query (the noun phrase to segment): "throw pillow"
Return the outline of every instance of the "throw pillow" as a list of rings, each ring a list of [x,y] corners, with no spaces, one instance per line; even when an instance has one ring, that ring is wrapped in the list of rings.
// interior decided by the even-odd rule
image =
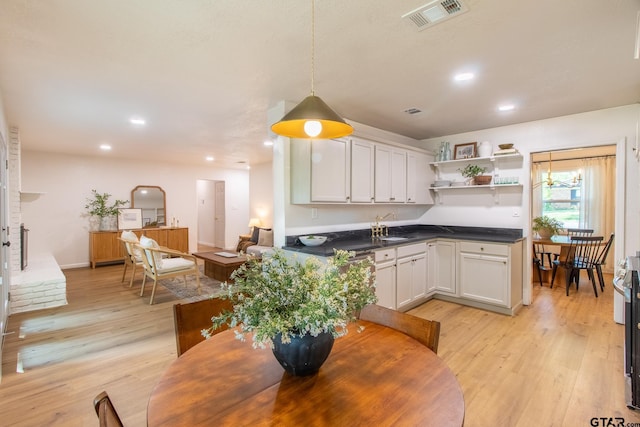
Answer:
[[[132,231],[128,230],[124,230],[121,235],[121,239],[124,240],[138,243],[140,241],[139,240],[136,234]],[[132,245],[127,244],[126,247],[128,252],[129,252],[133,251],[133,255],[137,258],[140,258],[141,256],[139,249],[138,249]]]
[[[143,235],[140,238],[140,246],[147,248],[159,248],[158,243],[153,239],[147,237]],[[158,269],[162,268],[162,258],[159,252],[150,252],[145,251],[149,263],[153,265],[153,261],[150,257],[150,254],[152,253],[155,261],[155,264]]]
[[[250,240],[256,244],[258,243],[260,230],[261,230],[271,231],[271,229],[256,227],[254,227]]]
[[[268,247],[273,246],[273,231],[271,230],[261,229],[259,232],[258,242],[258,246],[266,246]]]

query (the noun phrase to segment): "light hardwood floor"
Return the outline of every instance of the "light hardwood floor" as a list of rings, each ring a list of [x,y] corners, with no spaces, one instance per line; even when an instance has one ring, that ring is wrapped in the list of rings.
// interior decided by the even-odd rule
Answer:
[[[589,426],[591,417],[624,417],[626,422],[640,422],[640,415],[626,408],[623,387],[623,327],[612,322],[612,286],[608,285],[603,295],[596,299],[588,283],[583,283],[578,293],[573,289],[567,298],[563,288],[534,287],[535,303],[510,317],[432,299],[411,313],[442,322],[439,354],[457,376],[464,393],[466,408],[465,426]],[[155,305],[149,306],[147,297],[138,297],[140,279],[135,280],[133,289],[120,282],[122,266],[108,266],[91,269],[66,270],[69,305],[62,307],[11,316],[4,350],[3,377],[0,387],[0,426],[93,426],[98,424],[92,406],[93,397],[105,389],[110,395],[127,426],[145,426],[147,398],[163,370],[176,358],[172,306],[178,300],[159,286]],[[415,375],[430,375],[426,371]],[[212,366],[198,369],[216,369]]]

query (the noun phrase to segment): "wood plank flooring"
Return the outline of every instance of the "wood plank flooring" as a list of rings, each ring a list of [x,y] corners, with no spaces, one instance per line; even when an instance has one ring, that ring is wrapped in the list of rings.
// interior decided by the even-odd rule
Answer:
[[[459,379],[464,394],[466,407],[465,426],[589,426],[591,417],[623,417],[626,422],[640,422],[640,415],[625,407],[623,382],[623,327],[612,321],[612,285],[597,300],[585,279],[579,289],[566,297],[563,288],[534,287],[535,303],[510,317],[436,300],[429,301],[411,312],[442,323],[439,353]],[[151,390],[163,371],[176,357],[172,307],[179,300],[159,285],[154,306],[148,304],[150,288],[142,299],[139,295],[140,278],[131,289],[121,281],[122,265],[66,270],[68,306],[10,316],[3,355],[3,378],[0,387],[0,426],[91,426],[98,425],[91,399],[102,390],[107,390],[127,426],[144,426],[146,422],[146,404]]]

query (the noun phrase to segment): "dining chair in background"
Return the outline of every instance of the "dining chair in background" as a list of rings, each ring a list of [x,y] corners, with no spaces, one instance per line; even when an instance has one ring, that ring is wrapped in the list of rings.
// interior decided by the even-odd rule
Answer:
[[[375,304],[371,304],[366,306],[361,310],[359,318],[371,322],[380,324],[399,331],[415,339],[430,349],[437,354],[440,330],[440,322],[425,319],[409,314],[396,311]]]
[[[538,243],[533,243],[533,263],[536,268],[540,285],[541,286],[543,285],[542,274],[543,271],[551,271],[553,268],[553,260],[558,259],[558,254],[546,250],[544,244]],[[552,288],[553,284],[551,283],[550,287]]]
[[[106,391],[103,391],[96,396],[93,402],[95,410],[99,420],[99,427],[123,427],[123,424],[113,404]]]
[[[567,236],[570,237],[587,237],[593,235],[594,231],[593,229],[568,228],[567,231]]]
[[[224,311],[229,311],[233,310],[233,305],[228,299],[214,298],[208,298],[203,300],[189,303],[178,303],[173,306],[177,353],[178,357],[195,345],[205,340],[201,331],[208,328],[212,325],[211,318],[220,314]],[[225,324],[213,332],[215,333],[222,332],[228,328]]]
[[[570,245],[565,258],[556,260],[554,262],[551,285],[553,285],[558,267],[563,268],[565,272],[566,282],[566,295],[568,296],[571,283],[575,282],[577,290],[579,287],[579,278],[581,270],[586,270],[589,278],[592,284],[595,296],[598,297],[595,279],[596,262],[598,258],[604,238],[601,236],[589,236],[585,237],[577,236],[570,237]]]
[[[604,291],[605,284],[603,275],[602,270],[602,265],[606,263],[606,260],[611,247],[615,236],[614,233],[611,233],[610,238],[602,249],[596,260],[595,267],[598,278],[600,285],[601,291]]]

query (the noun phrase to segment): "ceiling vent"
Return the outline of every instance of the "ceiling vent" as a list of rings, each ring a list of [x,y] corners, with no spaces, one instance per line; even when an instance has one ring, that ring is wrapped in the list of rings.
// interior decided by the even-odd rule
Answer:
[[[464,12],[468,11],[468,7],[460,0],[436,0],[420,7],[402,16],[403,19],[408,19],[414,23],[418,30],[422,30],[449,19]]]

